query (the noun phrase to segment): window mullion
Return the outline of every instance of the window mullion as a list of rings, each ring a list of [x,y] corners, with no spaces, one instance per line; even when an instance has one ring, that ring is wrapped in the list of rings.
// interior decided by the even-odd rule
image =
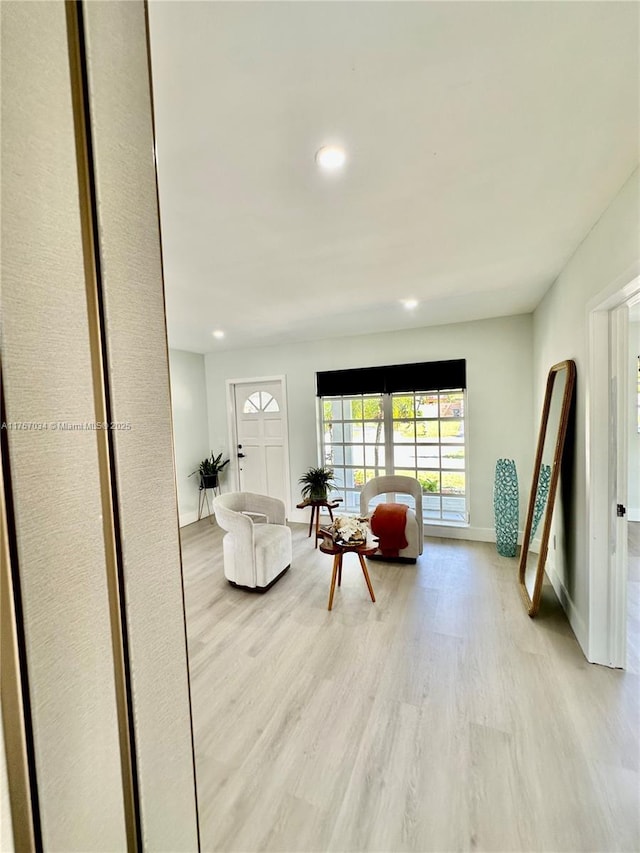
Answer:
[[[439,484],[440,482],[439,493],[440,519],[444,517],[443,488],[442,455],[443,453],[442,426],[442,408],[441,393],[438,389],[437,396],[438,433],[439,453]]]
[[[394,446],[393,443],[393,396],[390,394],[383,394],[383,416],[385,444],[385,474],[390,475],[395,474]]]

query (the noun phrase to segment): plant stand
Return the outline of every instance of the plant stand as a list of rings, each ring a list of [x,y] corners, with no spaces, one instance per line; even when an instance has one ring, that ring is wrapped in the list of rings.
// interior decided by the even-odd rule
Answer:
[[[212,486],[205,486],[201,484],[199,494],[198,521],[200,521],[203,516],[203,511],[206,503],[207,513],[210,524],[214,524],[214,520],[208,496],[208,491],[211,490],[214,497],[221,493],[219,484]]]
[[[341,497],[330,501],[326,499],[306,499],[297,504],[297,508],[302,509],[311,506],[311,516],[309,528],[308,538],[311,536],[314,524],[315,517],[315,546],[317,549],[318,540],[323,537],[320,531],[320,508],[327,508],[332,523],[334,520],[332,510],[337,508],[342,501]]]

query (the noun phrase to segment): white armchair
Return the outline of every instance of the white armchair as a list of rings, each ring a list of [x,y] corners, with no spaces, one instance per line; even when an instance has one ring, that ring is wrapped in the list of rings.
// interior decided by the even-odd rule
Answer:
[[[224,574],[229,583],[235,586],[263,592],[272,586],[290,567],[292,556],[292,540],[291,531],[286,525],[284,503],[279,499],[247,492],[225,493],[215,498],[213,504],[214,513],[219,526],[226,531],[223,541]]]
[[[389,475],[373,478],[364,485],[360,497],[360,511],[362,516],[369,516],[369,502],[378,495],[386,493],[405,494],[412,496],[415,503],[415,511],[411,508],[407,509],[405,528],[406,547],[397,551],[398,555],[396,559],[414,562],[423,551],[424,534],[423,529],[422,496],[422,488],[420,482],[415,478],[404,476]],[[381,556],[380,550],[373,556]]]

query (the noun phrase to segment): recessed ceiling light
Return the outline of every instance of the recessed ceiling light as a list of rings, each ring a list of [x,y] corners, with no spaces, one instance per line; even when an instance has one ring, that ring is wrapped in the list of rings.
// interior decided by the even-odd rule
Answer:
[[[418,300],[414,299],[405,299],[401,301],[403,302],[402,303],[407,310],[411,310],[415,309],[418,305]]]
[[[223,330],[221,330],[217,329],[212,332],[213,337],[217,339],[221,339],[225,337],[225,334]]]
[[[316,154],[316,161],[319,167],[326,171],[336,171],[342,168],[346,161],[346,150],[340,146],[334,145],[321,147]]]

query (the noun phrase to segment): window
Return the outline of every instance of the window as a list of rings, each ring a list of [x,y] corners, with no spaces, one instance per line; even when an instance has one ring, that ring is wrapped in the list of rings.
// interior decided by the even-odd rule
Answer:
[[[360,395],[349,397],[335,397],[321,398],[323,456],[325,464],[334,469],[335,487],[343,498],[345,509],[350,512],[360,512],[359,493],[364,483],[373,477],[386,473],[385,458],[384,400],[382,395]]]
[[[466,462],[464,409],[465,397],[462,389],[426,393],[394,394],[391,398],[391,410],[393,429],[392,444],[393,473],[417,478],[422,485],[424,521],[467,522],[466,491]]]
[[[256,391],[245,400],[243,408],[243,414],[255,414],[261,411],[272,413],[280,412],[279,406],[276,400],[270,393],[262,391]]]
[[[321,398],[322,425],[321,430],[324,463],[334,469],[335,487],[343,499],[346,512],[360,512],[360,488],[371,478],[385,474],[396,474],[417,478],[422,485],[424,521],[465,523],[467,519],[465,421],[465,394],[463,388],[426,393],[414,392],[410,394],[339,396]]]
[[[402,384],[401,374],[408,374],[412,385],[425,376],[429,384],[443,384],[433,378],[434,365],[446,365],[440,375],[458,380],[462,386],[423,391],[384,391],[380,393],[363,393],[319,394],[323,462],[334,469],[336,486],[347,512],[360,512],[360,491],[365,482],[378,475],[395,474],[416,477],[422,484],[424,521],[465,524],[468,520],[467,501],[465,416],[466,371],[463,360],[459,369],[452,369],[458,362],[426,363],[427,371],[421,371],[422,365],[411,365],[318,374],[318,391],[336,388],[344,391],[362,384],[388,386]]]

